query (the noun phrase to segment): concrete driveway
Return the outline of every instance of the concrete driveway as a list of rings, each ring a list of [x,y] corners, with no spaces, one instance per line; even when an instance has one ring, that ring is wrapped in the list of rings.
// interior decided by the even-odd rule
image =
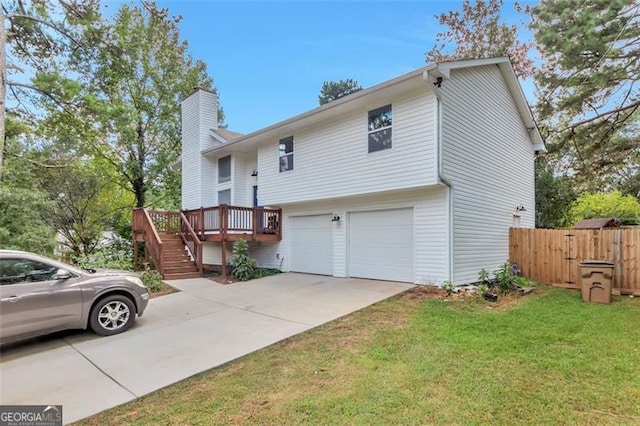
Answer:
[[[88,332],[68,334],[55,338],[8,348],[2,354],[0,364],[0,404],[63,404],[64,423],[77,420],[131,400],[279,341],[345,315],[409,289],[413,285],[391,282],[287,273],[248,282],[222,285],[206,279],[195,279],[171,281],[181,292],[152,299],[143,317],[126,333],[109,337],[98,337]]]

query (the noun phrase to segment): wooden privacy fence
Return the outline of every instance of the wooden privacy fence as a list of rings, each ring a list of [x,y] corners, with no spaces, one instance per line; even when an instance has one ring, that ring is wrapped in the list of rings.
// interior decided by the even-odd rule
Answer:
[[[640,228],[620,228],[596,230],[573,230],[510,228],[510,242],[509,257],[512,262],[517,262],[521,269],[522,275],[534,281],[573,288],[578,288],[580,284],[579,263],[584,260],[606,260],[615,264],[613,287],[624,293],[640,292]]]

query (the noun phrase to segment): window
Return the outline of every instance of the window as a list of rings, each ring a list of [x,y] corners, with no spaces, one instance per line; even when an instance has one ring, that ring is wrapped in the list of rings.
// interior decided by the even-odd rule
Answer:
[[[279,171],[282,172],[293,170],[293,136],[292,136],[279,140]]]
[[[56,267],[35,261],[24,259],[0,259],[0,285],[21,284],[31,282],[38,282],[52,280],[57,271]]]
[[[218,159],[218,183],[230,182],[231,178],[231,156],[227,156]]]
[[[370,153],[392,148],[392,105],[387,105],[368,112],[368,152]]]
[[[232,190],[228,189],[227,190],[219,191],[218,194],[218,203],[219,205],[223,204],[227,204],[227,205],[231,204],[231,191]]]

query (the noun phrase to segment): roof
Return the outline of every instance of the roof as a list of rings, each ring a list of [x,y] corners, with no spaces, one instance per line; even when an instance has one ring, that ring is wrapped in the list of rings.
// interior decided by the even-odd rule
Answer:
[[[600,229],[614,227],[618,227],[618,221],[614,218],[598,218],[594,219],[587,219],[580,221],[574,225],[573,229]]]
[[[264,137],[271,136],[275,134],[289,132],[304,126],[308,126],[347,112],[363,103],[376,99],[377,94],[395,86],[412,87],[423,84],[431,73],[447,78],[451,70],[489,65],[497,65],[506,81],[508,87],[512,94],[519,113],[530,134],[535,150],[545,150],[545,146],[530,108],[509,59],[505,57],[477,59],[469,59],[431,64],[395,78],[353,93],[293,117],[242,136],[237,137],[233,141],[214,147],[202,152],[204,154],[231,149],[241,150],[248,150]]]
[[[212,131],[216,133],[228,141],[231,141],[240,137],[244,136],[244,134],[237,132],[236,132],[221,128],[217,128],[219,129],[212,129]]]

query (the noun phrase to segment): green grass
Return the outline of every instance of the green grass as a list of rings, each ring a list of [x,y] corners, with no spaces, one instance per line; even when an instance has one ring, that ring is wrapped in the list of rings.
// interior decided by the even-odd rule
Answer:
[[[283,342],[86,420],[83,424],[311,424],[640,424],[640,300],[618,297],[611,306],[582,303],[578,292],[544,288],[511,304],[496,307],[479,301],[447,301],[399,296]]]

